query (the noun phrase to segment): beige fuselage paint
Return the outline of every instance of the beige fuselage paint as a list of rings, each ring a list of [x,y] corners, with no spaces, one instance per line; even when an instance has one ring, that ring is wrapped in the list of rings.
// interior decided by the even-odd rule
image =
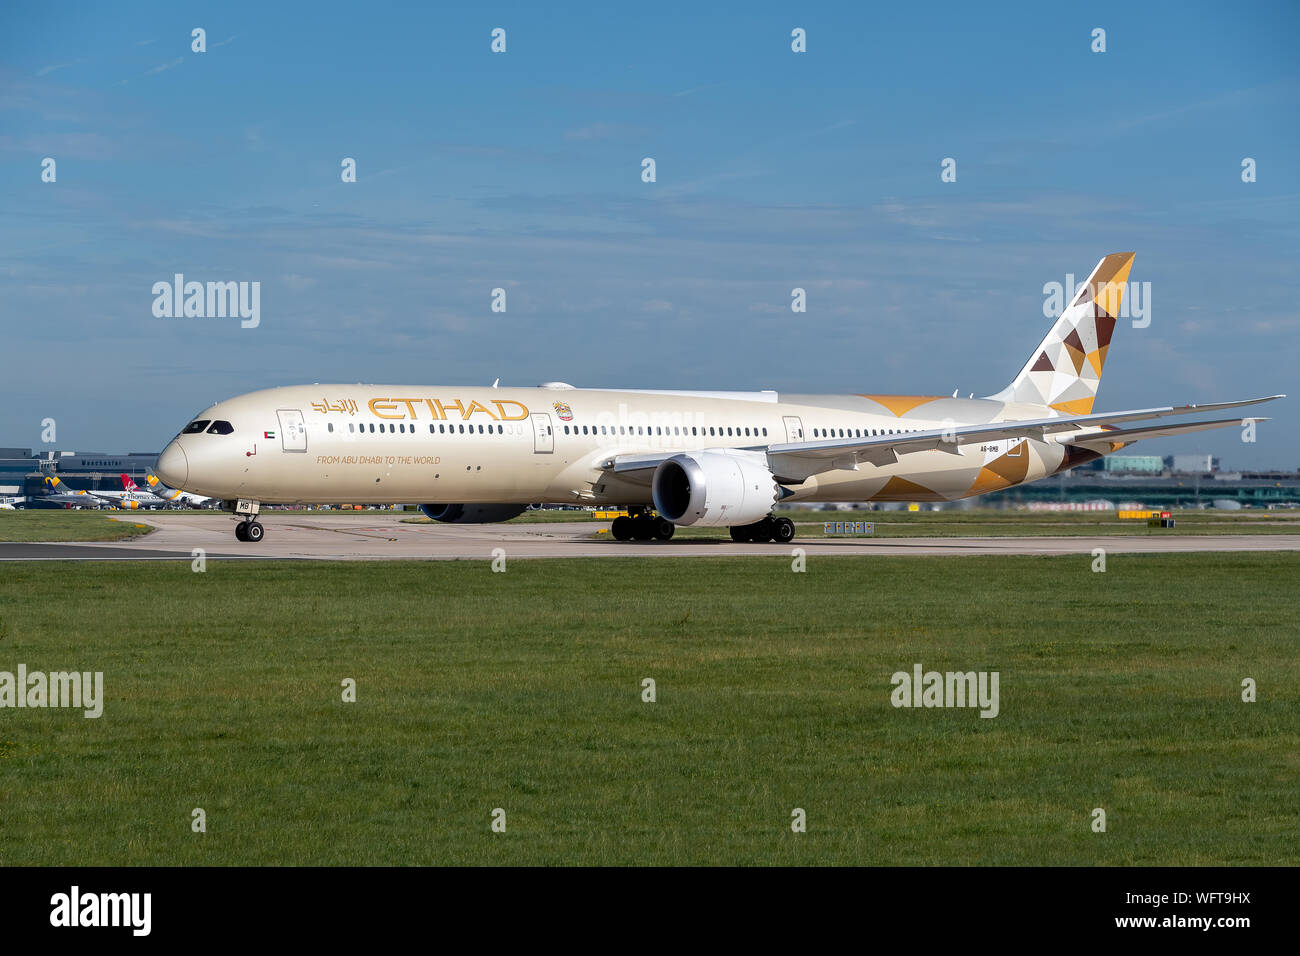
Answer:
[[[697,392],[532,388],[482,388],[372,385],[315,385],[278,388],[246,394],[208,407],[194,419],[230,422],[230,434],[179,434],[172,443],[185,457],[167,456],[158,463],[163,482],[199,495],[274,503],[548,503],[651,504],[650,486],[618,477],[601,465],[615,455],[650,455],[714,449],[762,449],[768,445],[1050,417],[1058,414],[1043,406],[979,399],[849,395],[779,395],[774,392]],[[1053,441],[1023,440],[964,444],[958,453],[926,451],[900,455],[897,463],[823,472],[790,487],[793,501],[950,500],[990,490],[988,465],[1011,477],[992,481],[993,488],[1024,483],[1052,474],[1064,463],[1064,449]],[[165,460],[173,472],[162,474]]]

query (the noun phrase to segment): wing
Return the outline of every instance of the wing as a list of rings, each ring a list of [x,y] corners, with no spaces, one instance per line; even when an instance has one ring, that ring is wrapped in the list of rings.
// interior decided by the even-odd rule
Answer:
[[[1243,420],[1238,418],[1206,422],[1174,423],[1169,425],[1127,429],[1114,429],[1095,434],[1082,435],[1061,439],[1062,444],[1081,445],[1104,445],[1112,443],[1120,443],[1127,444],[1140,440],[1222,428],[1240,426]],[[1259,422],[1269,421],[1267,418],[1251,418],[1250,421]]]
[[[1248,406],[1286,397],[1275,395],[1253,399],[1220,403],[1161,407],[1117,412],[964,425],[866,438],[829,439],[748,447],[742,450],[766,453],[771,471],[779,478],[800,482],[811,475],[832,470],[857,470],[862,462],[880,465],[896,464],[900,455],[935,450],[958,454],[964,444],[1020,438],[1044,439],[1049,434],[1072,431],[1088,433],[1060,439],[1065,444],[1123,442],[1239,424],[1240,418],[1159,428],[1101,430],[1110,425]],[[656,466],[679,451],[649,455],[614,456],[603,461],[601,466],[631,481],[648,483]]]

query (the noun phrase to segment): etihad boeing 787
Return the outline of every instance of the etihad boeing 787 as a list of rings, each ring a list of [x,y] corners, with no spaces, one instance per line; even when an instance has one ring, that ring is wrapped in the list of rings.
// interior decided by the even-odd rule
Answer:
[[[795,525],[770,513],[782,501],[945,501],[974,496],[1054,475],[1143,439],[1238,425],[1240,416],[1187,423],[1151,424],[1154,419],[1247,406],[1281,397],[1101,413],[1092,411],[1134,253],[1103,257],[1008,387],[985,398],[866,394],[816,395],[750,392],[575,388],[559,382],[528,388],[359,385],[292,386],[249,393],[211,406],[194,418],[161,453],[156,472],[169,486],[218,499],[243,520],[235,528],[239,540],[260,541],[265,531],[256,518],[262,503],[328,503],[359,500],[418,504],[429,517],[446,522],[505,521],[537,502],[628,507],[630,517],[616,520],[611,532],[621,540],[671,537],[676,525],[728,527],[735,541],[792,540]]]

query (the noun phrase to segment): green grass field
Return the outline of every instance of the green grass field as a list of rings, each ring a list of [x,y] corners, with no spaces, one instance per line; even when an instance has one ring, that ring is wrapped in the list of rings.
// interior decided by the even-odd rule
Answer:
[[[40,509],[18,509],[11,511],[0,511],[0,541],[13,542],[110,541],[123,540],[151,533],[153,529],[137,521],[134,515],[121,512],[107,513],[103,511]]]
[[[786,558],[516,561],[501,575],[484,562],[358,563],[237,562],[124,564],[9,563],[0,568],[0,670],[103,670],[107,700],[99,720],[66,710],[0,709],[0,865],[119,864],[1295,864],[1300,853],[1295,781],[1300,757],[1300,661],[1295,640],[1297,554],[1110,556],[1107,573],[1091,573],[1091,558],[816,559],[797,575]],[[998,670],[1001,715],[983,720],[975,710],[894,709],[889,675],[918,663],[935,670]],[[1107,810],[1108,833],[1090,832],[1092,808]],[[1258,681],[1259,702],[1241,702],[1244,677]],[[807,833],[790,832],[794,807],[808,812]],[[341,702],[341,680],[357,680],[357,703]],[[190,832],[193,808],[207,811],[207,833]],[[657,703],[641,702],[641,680],[657,681]],[[506,833],[490,832],[491,813],[506,810]]]

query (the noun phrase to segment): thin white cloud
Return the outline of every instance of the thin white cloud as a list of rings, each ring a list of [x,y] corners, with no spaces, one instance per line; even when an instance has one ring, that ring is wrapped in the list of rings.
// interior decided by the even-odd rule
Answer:
[[[184,57],[178,57],[173,60],[157,65],[144,73],[143,76],[155,75],[180,65],[184,62]]]
[[[722,83],[714,83],[687,89],[671,94],[675,97],[682,97],[714,88],[722,87]]]
[[[568,130],[564,133],[564,138],[569,141],[600,141],[620,138],[631,138],[645,136],[645,129],[633,126],[599,122],[587,125]]]
[[[85,62],[84,58],[80,58],[75,60],[61,63],[47,65],[39,69],[35,75],[39,77],[45,76],[58,70],[73,66]]]
[[[304,276],[297,274],[287,274],[281,276],[281,280],[288,289],[295,292],[308,290],[317,284],[317,280],[315,278]]]

